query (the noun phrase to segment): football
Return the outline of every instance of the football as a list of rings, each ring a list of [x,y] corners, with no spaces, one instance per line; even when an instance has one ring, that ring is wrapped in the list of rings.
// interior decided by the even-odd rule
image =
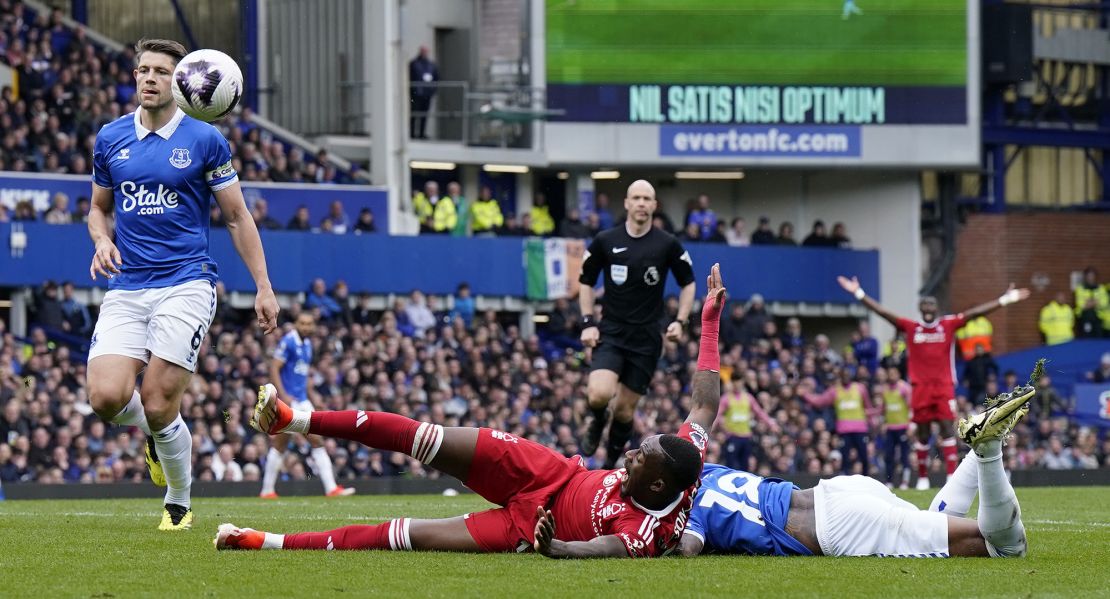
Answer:
[[[221,51],[210,49],[203,49],[189,53],[178,63],[173,75],[172,94],[178,106],[191,117],[208,122],[218,120],[232,111],[242,96],[243,90],[243,76],[239,67],[231,57]]]

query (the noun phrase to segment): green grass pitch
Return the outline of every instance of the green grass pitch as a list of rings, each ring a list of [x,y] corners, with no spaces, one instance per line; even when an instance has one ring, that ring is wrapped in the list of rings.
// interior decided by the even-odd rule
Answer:
[[[645,560],[555,561],[536,555],[481,555],[432,553],[352,552],[216,552],[211,542],[218,524],[225,521],[276,532],[323,530],[353,523],[375,523],[395,516],[444,517],[488,507],[476,496],[370,496],[339,499],[310,498],[256,499],[195,499],[196,523],[192,532],[166,533],[155,531],[159,516],[157,500],[0,501],[0,597],[186,597],[343,596],[620,597],[948,597],[1110,597],[1106,565],[1110,559],[1110,488],[1018,488],[1030,544],[1030,556],[1022,559],[762,558],[731,556]],[[921,506],[931,498],[926,491],[902,494]]]
[[[726,2],[719,0],[547,0],[547,79],[549,83],[586,84],[724,84],[961,86],[967,81],[966,0],[855,0],[864,14],[841,19],[842,0],[749,0]]]

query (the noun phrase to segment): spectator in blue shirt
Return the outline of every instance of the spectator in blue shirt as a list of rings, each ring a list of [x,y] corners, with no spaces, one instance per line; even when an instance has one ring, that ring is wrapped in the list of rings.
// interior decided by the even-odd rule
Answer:
[[[713,210],[709,207],[710,199],[707,194],[700,194],[697,199],[697,203],[694,209],[690,213],[687,219],[687,226],[694,224],[698,225],[699,235],[701,240],[709,240],[713,237],[717,230],[718,219]]]
[[[323,279],[318,278],[313,281],[311,289],[308,293],[304,303],[305,310],[319,309],[320,317],[322,320],[331,321],[341,312],[339,304],[332,297],[328,295],[326,285]]]
[[[66,280],[63,284],[63,295],[62,308],[64,320],[63,329],[70,333],[84,337],[90,336],[91,331],[91,320],[87,306],[77,301],[74,297],[74,284]]]
[[[597,193],[595,200],[595,212],[598,220],[597,227],[599,231],[601,231],[614,227],[614,218],[608,207],[609,203],[609,197],[604,193]]]
[[[461,317],[465,324],[467,329],[471,328],[472,322],[476,311],[475,300],[472,296],[470,287],[468,283],[463,282],[458,285],[454,301],[454,306],[449,315],[449,319],[453,322],[456,316]]]
[[[870,373],[874,373],[878,367],[879,359],[879,345],[877,339],[871,336],[869,322],[863,319],[859,324],[857,331],[853,332],[851,347],[858,364],[866,366]]]

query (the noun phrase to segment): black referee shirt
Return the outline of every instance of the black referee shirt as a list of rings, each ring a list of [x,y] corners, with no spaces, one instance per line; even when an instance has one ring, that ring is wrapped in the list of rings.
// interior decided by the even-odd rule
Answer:
[[[673,271],[677,284],[684,286],[694,281],[692,262],[689,254],[674,236],[653,227],[644,235],[638,238],[631,237],[623,224],[599,233],[589,245],[582,268],[580,282],[591,287],[595,285],[600,274],[604,273],[604,294],[603,298],[604,320],[627,325],[657,327],[664,310],[664,287],[668,272]]]

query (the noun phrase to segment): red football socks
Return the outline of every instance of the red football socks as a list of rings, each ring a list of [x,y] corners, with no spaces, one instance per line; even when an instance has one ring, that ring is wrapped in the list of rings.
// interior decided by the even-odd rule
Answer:
[[[413,447],[413,441],[420,423],[411,419],[394,414],[380,412],[348,410],[349,411],[322,412],[318,411],[311,414],[309,433],[330,437],[352,440],[377,449],[411,454]]]
[[[928,474],[929,445],[917,442],[914,447],[917,460],[917,468],[919,478],[927,478]]]
[[[409,534],[410,518],[392,520],[378,525],[352,525],[325,532],[311,532],[285,535],[282,548],[289,550],[367,550],[371,549],[412,550]]]
[[[948,438],[940,441],[941,452],[945,461],[946,474],[951,477],[958,465],[958,458],[956,440],[955,438]]]

